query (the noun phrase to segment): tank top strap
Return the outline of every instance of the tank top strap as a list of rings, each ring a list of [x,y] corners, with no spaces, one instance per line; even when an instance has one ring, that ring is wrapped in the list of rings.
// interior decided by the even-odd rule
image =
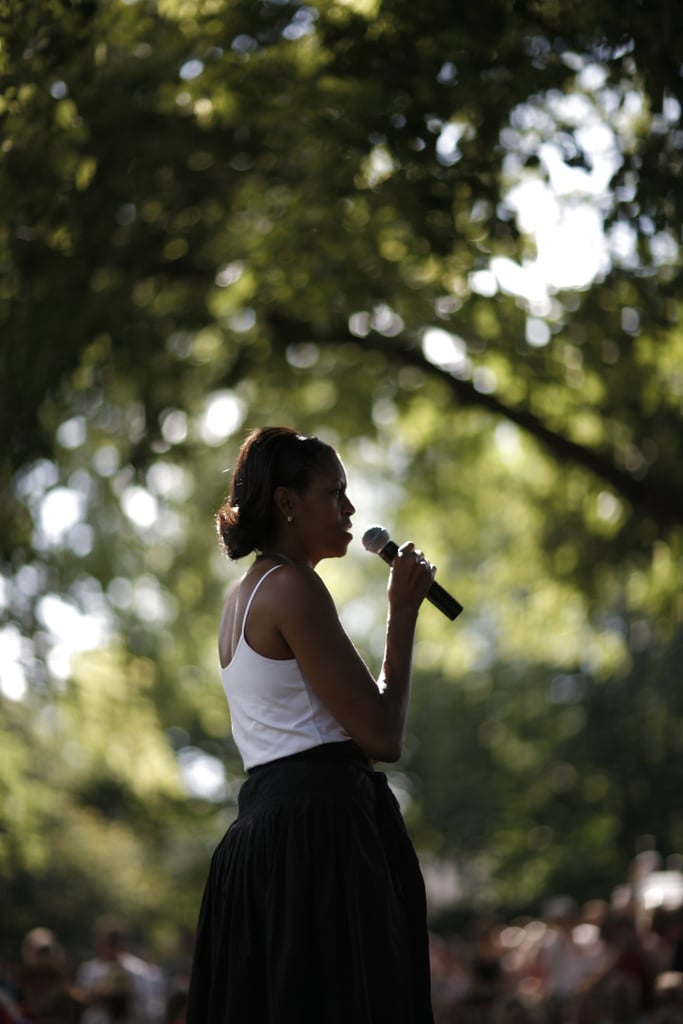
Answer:
[[[255,586],[250,596],[246,606],[242,622],[241,633],[241,639],[244,638],[247,618],[253,601],[260,587],[269,575],[278,569],[284,567],[281,565],[276,565],[267,570]]]

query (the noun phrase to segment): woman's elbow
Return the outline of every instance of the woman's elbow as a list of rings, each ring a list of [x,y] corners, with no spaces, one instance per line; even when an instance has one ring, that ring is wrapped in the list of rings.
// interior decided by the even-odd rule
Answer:
[[[403,749],[403,736],[399,737],[383,737],[374,739],[371,743],[365,745],[365,753],[374,760],[386,763],[395,763],[401,758]]]

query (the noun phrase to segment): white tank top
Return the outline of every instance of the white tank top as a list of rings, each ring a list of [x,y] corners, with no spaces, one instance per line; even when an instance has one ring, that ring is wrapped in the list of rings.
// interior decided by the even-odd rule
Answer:
[[[250,597],[244,614],[239,641],[229,664],[221,669],[222,682],[230,710],[233,736],[246,770],[261,764],[326,743],[348,740],[349,736],[327,710],[303,677],[296,659],[276,660],[260,655],[248,645],[245,635],[247,617],[258,589],[268,576],[282,566],[274,566],[259,580]]]

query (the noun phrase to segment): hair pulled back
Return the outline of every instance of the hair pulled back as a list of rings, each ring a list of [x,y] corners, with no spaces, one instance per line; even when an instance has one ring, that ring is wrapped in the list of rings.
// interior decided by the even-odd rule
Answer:
[[[274,491],[279,486],[291,487],[301,494],[305,491],[313,473],[322,468],[327,461],[336,454],[332,447],[314,436],[304,436],[287,427],[266,427],[250,433],[241,446],[233,471],[229,496],[216,515],[217,530],[223,549],[232,560],[237,560],[255,550],[263,550],[275,529]]]

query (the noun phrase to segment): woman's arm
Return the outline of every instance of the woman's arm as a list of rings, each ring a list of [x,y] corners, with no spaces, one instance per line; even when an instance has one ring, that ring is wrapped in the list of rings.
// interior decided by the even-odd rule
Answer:
[[[383,761],[396,761],[401,754],[410,694],[412,655],[418,610],[434,578],[431,567],[417,561],[412,544],[403,546],[392,567],[388,588],[388,616],[382,672],[376,680],[342,627],[332,598],[319,576],[311,569],[287,565],[270,579],[256,614],[270,616],[297,660],[307,681],[336,720],[370,757]]]

